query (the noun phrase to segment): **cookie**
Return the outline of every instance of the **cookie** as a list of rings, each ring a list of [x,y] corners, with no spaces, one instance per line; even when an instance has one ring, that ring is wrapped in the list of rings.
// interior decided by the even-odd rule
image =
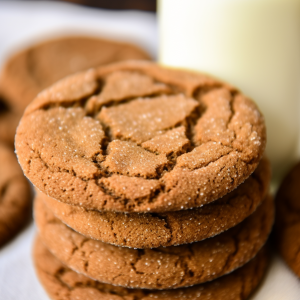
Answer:
[[[26,223],[29,219],[31,214],[31,193],[30,186],[18,164],[15,156],[12,150],[1,144],[0,145],[0,246],[12,238]]]
[[[6,102],[7,101],[4,101],[0,93],[0,142],[4,143],[12,147],[14,146],[14,139],[17,126],[19,121],[21,117],[21,114],[14,113],[8,106]]]
[[[40,281],[52,300],[61,300],[59,299],[70,300],[72,299],[81,300],[105,299],[110,300],[144,300],[159,299],[177,300],[196,299],[207,300],[211,299],[218,300],[240,300],[247,299],[261,281],[267,266],[267,253],[265,248],[252,260],[243,267],[228,275],[222,277],[211,282],[198,285],[191,287],[172,290],[162,290],[128,289],[98,282],[73,271],[64,265],[50,253],[38,238],[34,247],[34,258],[36,271]]]
[[[77,233],[57,219],[41,200],[37,199],[34,212],[36,224],[39,230],[39,236],[50,251],[61,261],[72,269],[98,281],[130,288],[165,289],[190,286],[209,281],[231,272],[251,260],[259,251],[265,243],[272,228],[274,217],[274,204],[270,195],[257,210],[257,211],[237,226],[213,238],[187,245],[164,247],[152,249],[132,249],[114,246],[87,238]]]
[[[222,232],[234,226],[242,221],[252,213],[253,213],[267,195],[271,176],[270,165],[267,159],[263,158],[255,172],[242,184],[235,190],[218,200],[212,203],[196,209],[182,211],[161,213],[147,213],[143,214],[133,213],[126,214],[122,213],[109,212],[89,211],[81,207],[68,205],[48,197],[42,193],[38,193],[37,196],[43,199],[56,216],[75,230],[91,238],[115,245],[137,248],[155,248],[161,246],[169,246],[194,242],[202,240]]]
[[[9,100],[11,104],[17,112],[22,113],[26,107],[36,96],[39,92],[67,75],[93,67],[128,59],[150,59],[149,55],[136,46],[130,44],[95,38],[84,36],[72,36],[46,41],[46,42],[34,45],[10,57],[4,66],[0,78],[0,84],[3,91],[3,95]]]
[[[20,163],[26,175],[38,189],[50,196],[68,204],[82,206],[88,209],[127,212],[166,212],[198,207],[216,200],[234,189],[250,176],[257,166],[262,156],[265,146],[265,127],[264,120],[255,104],[239,92],[229,86],[202,74],[164,68],[150,62],[132,61],[118,63],[70,76],[42,92],[27,108],[18,128],[16,138],[16,149]]]
[[[277,242],[278,250],[285,261],[298,277],[300,277],[300,188],[299,190],[300,182],[300,163],[298,163],[288,174],[283,181],[276,196],[276,217],[275,228],[276,230],[274,235]]]

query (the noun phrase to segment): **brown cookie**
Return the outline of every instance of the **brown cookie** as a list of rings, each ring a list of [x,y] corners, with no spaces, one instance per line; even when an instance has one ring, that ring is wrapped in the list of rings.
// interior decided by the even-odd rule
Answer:
[[[46,42],[34,45],[10,57],[4,66],[1,76],[0,83],[3,93],[17,112],[22,113],[26,107],[36,96],[39,92],[67,75],[93,67],[128,59],[150,59],[149,55],[136,46],[129,44],[96,38],[80,36],[67,37],[46,41]]]
[[[133,288],[162,289],[185,287],[209,281],[231,272],[246,263],[255,256],[265,243],[271,230],[274,218],[274,205],[271,196],[267,198],[257,211],[237,226],[213,238],[192,244],[140,250],[114,246],[87,238],[77,233],[64,224],[58,219],[53,214],[39,198],[35,203],[35,219],[39,232],[40,237],[50,251],[61,261],[72,269],[98,281],[121,286]]]
[[[16,147],[19,160],[25,173],[35,186],[48,195],[68,204],[77,205],[90,209],[131,212],[163,212],[198,207],[211,202],[223,196],[237,187],[255,170],[262,156],[265,146],[265,127],[263,118],[254,103],[236,90],[205,75],[179,70],[168,69],[149,62],[135,61],[115,64],[71,76],[43,91],[28,107],[17,130]]]
[[[191,287],[172,290],[160,290],[128,289],[98,282],[91,279],[81,274],[75,272],[65,266],[50,253],[38,238],[34,247],[34,258],[36,271],[41,283],[49,295],[52,300],[74,300],[92,300],[96,299],[107,300],[150,300],[155,299],[180,300],[193,299],[208,300],[240,300],[247,299],[262,279],[267,266],[267,252],[265,248],[252,260],[246,265],[230,274],[210,282]]]
[[[75,230],[91,238],[115,245],[137,248],[155,248],[161,246],[169,246],[194,242],[202,240],[220,233],[234,226],[242,221],[252,213],[253,213],[266,196],[268,192],[270,177],[270,166],[268,161],[264,158],[255,171],[247,180],[236,189],[222,198],[208,205],[195,209],[182,211],[161,213],[147,213],[143,214],[133,213],[126,214],[122,213],[110,212],[89,211],[81,207],[68,205],[48,197],[42,193],[38,193],[38,197],[42,198],[50,209],[54,212],[56,216]]]
[[[0,141],[12,147],[14,146],[14,139],[17,126],[19,121],[21,117],[21,114],[18,114],[12,111],[7,104],[7,103],[0,94]]]
[[[276,211],[275,234],[274,233],[279,251],[285,261],[298,277],[300,277],[300,187],[300,163],[298,163],[284,179],[280,187],[276,196]]]
[[[0,246],[2,245],[14,236],[29,219],[31,214],[31,195],[30,186],[18,164],[15,156],[12,150],[1,144],[0,145]]]

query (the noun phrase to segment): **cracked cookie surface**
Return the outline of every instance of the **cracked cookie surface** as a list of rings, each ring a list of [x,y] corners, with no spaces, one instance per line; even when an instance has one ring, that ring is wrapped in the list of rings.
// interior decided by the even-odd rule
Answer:
[[[203,241],[187,245],[164,247],[152,249],[130,249],[111,245],[87,238],[77,233],[57,219],[40,199],[36,199],[34,213],[41,240],[57,258],[72,269],[98,281],[120,286],[134,288],[165,289],[185,287],[209,281],[231,272],[245,264],[255,256],[265,243],[272,228],[274,217],[274,206],[272,198],[269,196],[254,213],[240,224],[217,236]]]
[[[254,259],[241,268],[229,274],[210,282],[191,287],[169,290],[164,290],[128,289],[98,282],[73,271],[64,265],[48,251],[38,237],[34,246],[34,255],[35,268],[40,281],[43,286],[52,300],[57,300],[62,299],[69,300],[73,299],[80,300],[92,300],[96,299],[119,300],[150,300],[154,299],[181,300],[187,299],[194,300],[194,299],[207,300],[211,299],[218,300],[246,300],[258,285],[262,279],[267,266],[268,259],[266,250],[264,247]]]
[[[223,196],[234,189],[250,176],[257,166],[262,156],[266,141],[264,120],[255,104],[235,89],[206,75],[179,70],[166,69],[150,62],[133,61],[114,64],[71,76],[45,90],[28,106],[17,130],[16,147],[19,161],[26,175],[36,187],[49,196],[66,203],[81,206],[90,209],[125,212],[158,212],[173,211],[203,206]]]
[[[0,247],[9,240],[24,226],[31,216],[31,195],[30,186],[17,162],[17,160],[12,150],[0,143]]]
[[[281,184],[276,196],[276,208],[275,237],[277,242],[277,246],[281,255],[285,261],[298,277],[300,277],[300,200],[300,191],[299,187],[300,183],[300,163],[298,162],[288,174]]]
[[[268,191],[271,174],[269,162],[266,158],[263,158],[254,173],[242,184],[236,189],[222,198],[212,203],[199,208],[173,212],[157,213],[122,213],[102,211],[89,211],[84,208],[63,203],[49,197],[42,193],[38,193],[37,197],[42,199],[58,218],[75,230],[88,237],[119,246],[138,248],[155,248],[161,246],[169,246],[190,243],[208,238],[218,234],[238,224],[256,210],[266,196]],[[144,187],[145,192],[155,188],[155,184],[159,184],[159,182],[148,181],[148,185]],[[140,183],[138,178],[132,178],[138,187]],[[120,181],[120,189],[124,186],[124,182]]]
[[[2,70],[0,84],[3,90],[4,95],[17,112],[22,113],[26,107],[37,95],[41,91],[67,75],[90,68],[118,61],[130,59],[150,59],[149,55],[137,46],[119,42],[85,36],[70,36],[52,40],[49,40],[39,44],[34,45],[12,56],[5,64]]]

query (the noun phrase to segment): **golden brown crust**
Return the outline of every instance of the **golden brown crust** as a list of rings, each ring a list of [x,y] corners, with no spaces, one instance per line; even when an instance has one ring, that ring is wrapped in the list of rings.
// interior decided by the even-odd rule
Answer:
[[[1,144],[0,145],[0,246],[1,246],[15,235],[25,224],[29,220],[31,213],[31,193],[29,183],[23,175],[12,150]]]
[[[209,281],[231,272],[246,263],[255,256],[265,243],[271,230],[274,218],[274,207],[272,198],[268,197],[254,214],[235,227],[213,238],[207,239],[201,242],[185,245],[139,250],[114,246],[87,238],[77,233],[57,219],[54,215],[46,206],[41,199],[36,199],[34,213],[40,237],[50,251],[60,260],[74,270],[98,281],[121,286],[133,288],[164,289],[183,287],[189,286]]]
[[[298,277],[300,277],[300,200],[300,191],[299,187],[300,183],[300,163],[297,163],[285,178],[280,187],[276,196],[276,208],[275,237],[279,251],[285,261]]]
[[[163,68],[153,63],[136,61],[119,63],[78,74],[63,80],[41,93],[28,107],[17,131],[16,146],[18,157],[26,176],[44,193],[63,202],[84,207],[88,209],[133,212],[158,212],[173,211],[201,206],[220,198],[240,185],[256,168],[262,156],[266,141],[264,120],[254,103],[237,91],[220,82],[201,74]],[[171,136],[177,140],[171,146],[169,137],[174,129],[184,126],[185,132]],[[137,83],[142,82],[132,93],[133,84],[128,73],[132,75]],[[146,192],[142,189],[154,181],[155,187]],[[156,137],[158,148],[149,146]],[[106,85],[112,84],[115,89],[106,89]],[[79,133],[77,125],[80,119],[81,129]],[[136,185],[136,178],[140,178],[140,185]],[[123,183],[121,191],[119,183],[120,179]],[[127,90],[127,79],[131,90]],[[182,143],[187,138],[190,143]],[[99,129],[92,132],[93,126]]]
[[[210,282],[190,287],[171,290],[160,290],[156,291],[152,290],[132,289],[128,289],[98,282],[88,278],[71,270],[58,261],[45,247],[39,239],[37,239],[34,248],[34,258],[36,271],[41,282],[52,300],[72,300],[70,299],[83,300],[105,299],[110,300],[150,300],[154,299],[177,300],[184,300],[188,299],[193,300],[197,299],[206,300],[212,299],[217,300],[243,300],[247,299],[261,281],[267,266],[267,252],[265,248],[252,260],[243,267],[230,274]]]
[[[3,93],[15,111],[20,114],[39,92],[67,75],[90,68],[118,61],[130,59],[150,59],[149,55],[136,46],[129,44],[85,36],[75,36],[73,37],[65,37],[48,41],[34,45],[10,57],[4,66],[0,78],[0,83]]]

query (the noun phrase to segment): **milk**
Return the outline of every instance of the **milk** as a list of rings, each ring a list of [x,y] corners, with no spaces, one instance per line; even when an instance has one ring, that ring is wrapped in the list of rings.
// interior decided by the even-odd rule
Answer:
[[[159,63],[166,65],[202,71],[211,74],[236,86],[245,94],[255,101],[265,116],[267,127],[267,155],[271,160],[273,171],[277,177],[281,177],[296,159],[299,133],[298,110],[300,79],[300,0],[160,0],[158,5],[159,17],[160,46],[159,51]]]

